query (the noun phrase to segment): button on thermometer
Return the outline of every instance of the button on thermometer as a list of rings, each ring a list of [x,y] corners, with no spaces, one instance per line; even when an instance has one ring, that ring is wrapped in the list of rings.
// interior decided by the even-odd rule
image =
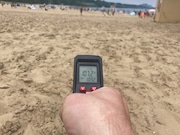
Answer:
[[[102,58],[100,56],[90,55],[77,55],[74,59],[74,74],[73,79],[74,77],[73,84],[73,93],[84,93],[93,91],[99,88],[103,87],[103,75],[102,62]]]

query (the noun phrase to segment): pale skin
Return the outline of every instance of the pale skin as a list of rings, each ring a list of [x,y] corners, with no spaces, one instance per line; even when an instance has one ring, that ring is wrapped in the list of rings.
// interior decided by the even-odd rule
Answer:
[[[117,90],[116,89],[103,87],[95,91],[89,93],[83,94],[77,94],[77,93],[67,96],[63,104],[63,106],[61,111],[60,116],[64,124],[66,131],[69,135],[134,135],[131,125],[128,107],[121,93]]]

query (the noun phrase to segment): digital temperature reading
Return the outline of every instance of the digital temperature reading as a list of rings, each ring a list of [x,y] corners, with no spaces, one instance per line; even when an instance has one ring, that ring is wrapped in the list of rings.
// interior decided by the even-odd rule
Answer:
[[[97,83],[97,67],[95,66],[79,66],[79,82],[82,83]]]
[[[100,56],[92,55],[77,55],[74,59],[74,65],[73,82],[73,93],[81,93],[92,92],[97,90],[102,87],[103,87],[103,72],[102,63],[102,59]]]

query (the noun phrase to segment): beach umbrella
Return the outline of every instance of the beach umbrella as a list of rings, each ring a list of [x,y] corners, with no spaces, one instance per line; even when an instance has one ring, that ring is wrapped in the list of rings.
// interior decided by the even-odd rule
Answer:
[[[151,13],[155,13],[156,10],[154,9],[149,9],[148,12]]]
[[[27,8],[34,10],[36,9],[34,5],[32,5]]]
[[[131,16],[135,16],[135,12],[131,12],[130,14]]]

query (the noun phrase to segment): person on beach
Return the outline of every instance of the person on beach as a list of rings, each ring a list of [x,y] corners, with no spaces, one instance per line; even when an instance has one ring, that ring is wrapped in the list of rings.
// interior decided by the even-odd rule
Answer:
[[[105,12],[106,10],[104,6],[101,8],[101,11],[103,15],[104,16],[105,16]]]
[[[129,110],[125,100],[121,93],[117,90],[116,89],[103,87],[95,91],[86,93],[87,94],[80,94],[78,93],[72,94],[66,97],[65,101],[64,101],[62,109],[60,113],[61,120],[63,121],[66,131],[68,135],[134,135],[134,133],[131,126]]]
[[[141,17],[141,11],[139,11],[138,14],[139,17]]]
[[[1,3],[2,7],[5,5],[5,2],[3,2]]]
[[[83,11],[83,7],[80,7],[80,15],[82,16]]]
[[[112,14],[113,17],[115,13],[115,8],[112,8],[112,12],[111,10]]]
[[[142,11],[140,17],[143,18],[145,18],[145,13],[143,12]]]

